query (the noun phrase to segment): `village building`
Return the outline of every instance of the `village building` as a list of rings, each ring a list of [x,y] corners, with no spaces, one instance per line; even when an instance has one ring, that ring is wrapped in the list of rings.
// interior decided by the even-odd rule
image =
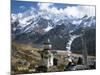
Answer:
[[[45,67],[49,68],[53,66],[57,66],[58,64],[59,63],[60,63],[60,60],[63,59],[65,59],[67,56],[68,61],[71,62],[72,61],[71,58],[71,51],[69,50],[54,50],[52,49],[52,45],[49,39],[47,41],[42,44],[44,44],[43,47],[43,51],[42,55],[43,53],[42,58],[43,62],[43,66],[47,66]],[[61,58],[62,59],[60,59],[60,58]],[[59,58],[59,61],[58,60]]]
[[[50,41],[50,39],[49,39],[45,42],[44,43],[43,47],[43,51],[42,55],[43,53],[42,57],[43,61],[43,66],[47,66],[45,67],[49,68],[53,66],[57,66],[57,65],[62,63],[65,64],[63,62],[66,61],[71,63],[72,61],[73,63],[73,60],[76,62],[78,62],[79,58],[82,58],[81,64],[83,67],[84,70],[84,67],[88,68],[87,65],[88,65],[87,60],[88,62],[87,55],[88,57],[87,52],[86,45],[82,35],[77,35],[79,36],[76,35],[74,36],[70,39],[66,45],[66,50],[54,50],[52,49],[52,45]],[[82,37],[82,44],[83,48],[82,53],[81,55],[75,54],[74,55],[71,51],[71,45],[74,39],[78,37]],[[67,64],[65,62],[66,66]],[[77,57],[77,61],[76,60]],[[75,63],[78,64],[76,66],[79,64]]]
[[[47,67],[48,68],[52,66],[53,66],[53,60],[54,56],[53,58],[53,53],[50,52],[52,51],[50,51],[52,47],[50,40],[48,39],[45,43],[44,41],[43,49],[43,53],[42,57],[43,61],[43,65]]]

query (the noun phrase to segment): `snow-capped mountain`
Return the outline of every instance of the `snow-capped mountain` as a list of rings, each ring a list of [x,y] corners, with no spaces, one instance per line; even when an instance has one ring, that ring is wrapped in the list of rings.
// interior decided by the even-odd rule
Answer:
[[[50,40],[54,43],[52,43],[54,47],[52,48],[58,49],[56,48],[61,49],[65,49],[66,47],[66,43],[71,41],[69,41],[71,37],[71,36],[75,35],[77,36],[81,34],[82,34],[82,30],[85,29],[86,31],[88,30],[95,29],[96,27],[96,17],[94,16],[90,16],[90,17],[86,15],[82,16],[84,17],[78,18],[68,17],[67,15],[61,14],[53,14],[48,12],[42,11],[44,12],[36,12],[28,13],[12,14],[11,17],[12,33],[12,39],[13,39],[18,42],[28,43],[30,42],[38,44],[41,44],[42,43],[49,38],[50,38]]]
[[[34,13],[30,15],[28,13],[28,16],[25,15],[27,15],[26,13],[20,14],[20,17],[19,14],[15,15],[17,14],[12,14],[11,17],[11,21],[12,25],[17,22],[18,23],[17,26],[11,26],[13,27],[13,31],[15,32],[16,30],[20,30],[20,32],[18,32],[19,34],[23,33],[27,33],[33,31],[35,32],[35,28],[37,33],[38,29],[43,32],[47,32],[52,29],[56,27],[56,25],[58,25],[65,24],[67,28],[68,27],[72,33],[73,30],[80,28],[78,27],[90,27],[94,26],[95,28],[95,21],[96,23],[95,18],[94,16],[88,17],[86,14],[85,16],[81,18],[78,18],[74,19],[76,18],[72,19],[74,18],[69,18],[69,17],[62,14],[63,15],[57,14],[59,15],[52,14],[45,12],[40,13],[38,12],[39,13],[35,14]]]

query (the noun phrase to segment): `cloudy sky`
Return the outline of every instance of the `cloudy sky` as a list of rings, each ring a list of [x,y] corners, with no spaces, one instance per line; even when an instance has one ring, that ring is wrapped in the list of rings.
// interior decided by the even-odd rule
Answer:
[[[42,10],[43,11],[44,11],[55,14],[64,14],[68,16],[78,17],[79,18],[84,16],[85,15],[91,16],[95,16],[95,6],[82,5],[72,4],[67,4],[53,3],[44,3],[34,2],[30,2],[20,1],[12,0],[11,11],[11,13],[18,14],[25,12],[29,10],[32,10],[37,11],[37,12]]]

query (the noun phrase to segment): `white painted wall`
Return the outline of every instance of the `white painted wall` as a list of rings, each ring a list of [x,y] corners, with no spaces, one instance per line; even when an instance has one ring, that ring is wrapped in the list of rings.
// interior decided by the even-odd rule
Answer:
[[[71,50],[71,45],[74,40],[79,37],[83,35],[70,35],[70,39],[69,39],[67,44],[66,47],[67,50]]]

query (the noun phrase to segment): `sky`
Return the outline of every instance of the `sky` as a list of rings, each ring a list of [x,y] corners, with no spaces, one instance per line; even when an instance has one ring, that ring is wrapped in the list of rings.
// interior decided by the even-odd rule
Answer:
[[[37,12],[41,10],[44,11],[55,14],[64,14],[68,16],[79,17],[83,17],[85,15],[91,16],[95,16],[95,6],[82,5],[72,4],[68,4],[54,3],[50,3],[36,2],[21,1],[12,0],[11,3],[11,13],[18,14],[23,13],[27,11],[32,10],[37,11]]]

